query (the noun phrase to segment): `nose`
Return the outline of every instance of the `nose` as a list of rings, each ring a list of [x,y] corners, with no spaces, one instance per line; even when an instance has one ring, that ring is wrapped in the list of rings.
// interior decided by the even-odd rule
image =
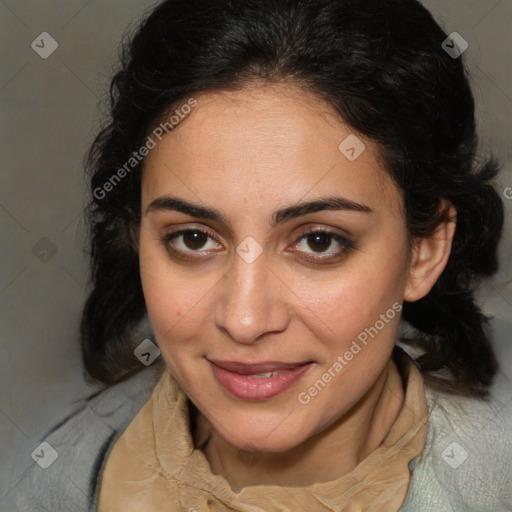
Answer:
[[[220,291],[221,297],[216,303],[215,320],[217,327],[225,332],[236,342],[246,344],[253,344],[265,340],[268,334],[281,332],[285,330],[290,321],[289,306],[285,297],[292,292],[281,281],[268,265],[264,253],[250,264],[235,254],[235,262],[222,283]]]

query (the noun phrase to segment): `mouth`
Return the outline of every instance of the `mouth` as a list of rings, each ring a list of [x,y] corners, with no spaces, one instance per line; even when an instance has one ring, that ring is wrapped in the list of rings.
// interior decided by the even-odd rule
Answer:
[[[250,364],[234,361],[208,360],[217,381],[230,395],[246,400],[262,400],[271,398],[284,392],[300,379],[313,365],[313,361],[297,362],[285,362],[267,361]]]

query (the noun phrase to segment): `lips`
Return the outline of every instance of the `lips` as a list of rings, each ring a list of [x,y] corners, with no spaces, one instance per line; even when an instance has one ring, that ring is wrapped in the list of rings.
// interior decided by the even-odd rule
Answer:
[[[251,364],[233,361],[209,360],[214,364],[226,370],[238,373],[241,375],[253,375],[261,373],[277,372],[294,369],[312,362],[310,361],[291,363],[268,361]]]
[[[234,361],[209,360],[212,372],[216,380],[227,393],[237,398],[245,400],[263,400],[272,398],[286,391],[305,375],[313,365],[311,361],[290,363],[271,361],[264,361],[251,364]]]

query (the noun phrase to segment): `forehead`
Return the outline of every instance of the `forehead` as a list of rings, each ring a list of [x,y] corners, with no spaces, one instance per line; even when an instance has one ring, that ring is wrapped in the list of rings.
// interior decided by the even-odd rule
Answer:
[[[387,207],[401,211],[401,195],[382,166],[376,145],[351,130],[330,106],[317,96],[298,87],[287,84],[260,85],[233,91],[212,92],[196,95],[197,104],[189,115],[167,134],[146,157],[142,182],[142,194],[143,206],[159,195],[182,193],[188,197],[226,205],[242,200],[248,203],[254,198],[282,204],[305,199],[307,195],[326,195],[334,192],[343,193],[355,201],[362,198],[375,204],[388,201]],[[361,142],[364,150],[356,160],[350,161],[340,149],[346,139]]]

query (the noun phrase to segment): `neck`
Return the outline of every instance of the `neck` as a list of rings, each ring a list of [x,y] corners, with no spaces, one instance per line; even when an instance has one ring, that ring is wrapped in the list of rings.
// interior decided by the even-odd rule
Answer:
[[[235,493],[244,487],[256,485],[277,485],[292,487],[305,487],[315,483],[335,480],[350,472],[364,459],[382,443],[398,416],[403,406],[404,394],[400,374],[391,359],[383,372],[361,400],[351,410],[321,432],[290,450],[279,453],[253,453],[240,450],[227,443],[211,426],[211,438],[202,450],[214,474],[224,476]]]

